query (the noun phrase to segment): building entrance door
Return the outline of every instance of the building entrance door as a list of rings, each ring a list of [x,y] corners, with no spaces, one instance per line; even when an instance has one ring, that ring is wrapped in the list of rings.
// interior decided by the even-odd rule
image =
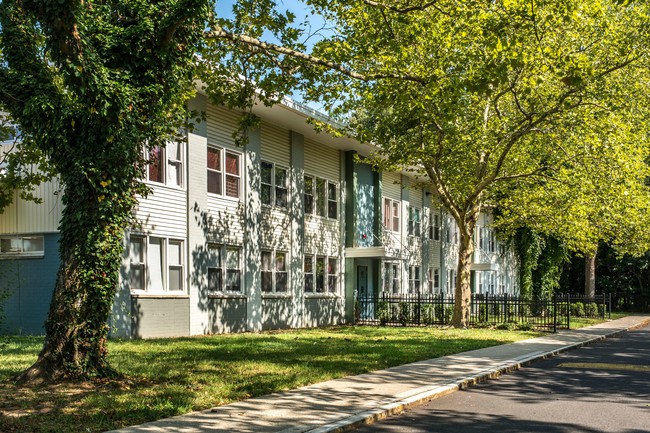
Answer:
[[[374,306],[375,300],[372,291],[369,287],[368,282],[368,266],[363,266],[359,265],[357,268],[357,298],[360,308],[360,320],[370,320],[374,319]]]

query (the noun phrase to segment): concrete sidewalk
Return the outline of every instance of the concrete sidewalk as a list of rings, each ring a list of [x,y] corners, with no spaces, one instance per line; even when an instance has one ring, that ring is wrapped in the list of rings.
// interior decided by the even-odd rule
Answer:
[[[400,412],[406,408],[423,403],[466,387],[473,383],[514,370],[530,362],[598,340],[612,336],[650,321],[650,316],[631,316],[578,330],[564,331],[537,338],[404,365],[374,372],[320,383],[285,392],[273,394],[207,410],[188,414],[115,431],[122,433],[166,432],[179,433],[219,432],[319,433],[347,431],[359,425]]]

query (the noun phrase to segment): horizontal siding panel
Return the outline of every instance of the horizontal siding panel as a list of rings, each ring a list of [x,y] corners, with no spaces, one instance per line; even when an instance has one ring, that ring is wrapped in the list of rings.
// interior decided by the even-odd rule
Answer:
[[[307,217],[305,219],[304,244],[304,250],[305,254],[319,254],[338,257],[340,255],[341,243],[339,222],[335,220],[324,220],[319,218]]]
[[[383,196],[396,200],[401,200],[401,178],[400,174],[396,173],[386,172],[382,172],[382,192]]]
[[[25,200],[20,199],[19,194],[15,194],[13,203],[4,210],[4,213],[0,214],[0,233],[10,234],[13,233],[33,233],[54,232],[58,231],[58,227],[62,214],[63,207],[59,193],[61,193],[58,180],[54,179],[37,186],[34,191],[34,195],[42,200],[41,204]]]
[[[262,123],[261,130],[261,156],[263,160],[279,164],[287,168],[290,166],[290,133],[288,130],[279,128],[267,123]]]
[[[153,186],[153,189],[147,198],[139,199],[139,203],[137,207],[136,216],[139,223],[141,223],[141,228],[145,233],[149,233],[179,238],[185,238],[187,234],[186,190],[165,188]]]
[[[235,141],[232,135],[238,128],[239,121],[242,115],[240,112],[229,110],[224,107],[216,107],[212,105],[209,105],[207,111],[207,133],[208,143],[221,146],[235,147]]]
[[[210,227],[201,227],[208,234],[211,240],[230,244],[243,245],[244,239],[244,226],[245,216],[244,207],[241,202],[232,201],[208,196],[208,220],[202,224],[207,223]],[[200,215],[198,220],[203,221]]]
[[[261,217],[260,234],[261,248],[266,249],[273,249],[288,252],[291,244],[291,220],[288,214],[277,210],[267,209],[263,209]]]
[[[304,154],[304,164],[305,174],[312,175],[330,180],[338,181],[340,178],[340,152],[336,149],[330,148],[313,140],[305,139]]]
[[[409,191],[409,201],[411,205],[420,208],[424,207],[423,206],[423,192],[422,188],[418,187],[412,187]]]

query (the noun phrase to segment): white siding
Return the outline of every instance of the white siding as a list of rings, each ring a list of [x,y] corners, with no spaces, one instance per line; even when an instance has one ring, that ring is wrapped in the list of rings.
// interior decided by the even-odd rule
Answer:
[[[305,254],[316,254],[334,256],[340,256],[340,224],[338,220],[329,220],[317,217],[305,216],[305,227],[304,250]]]
[[[233,132],[237,130],[239,121],[242,115],[240,112],[227,110],[226,108],[208,105],[207,114],[207,131],[208,143],[216,145],[234,147],[235,145],[235,141],[233,137]]]
[[[59,183],[56,179],[43,183],[36,187],[34,192],[35,196],[44,200],[40,204],[20,199],[18,191],[15,194],[13,203],[4,210],[0,215],[0,233],[6,234],[17,233],[39,233],[54,232],[58,231],[58,226],[62,213],[62,209],[61,196],[57,194],[59,192]]]
[[[244,207],[241,202],[215,197],[208,196],[207,200],[209,213],[209,219],[205,222],[209,225],[205,228],[208,235],[209,239],[217,242],[242,245],[244,241]]]
[[[401,200],[401,175],[397,173],[382,172],[382,196],[390,198],[396,200]]]
[[[423,192],[422,188],[418,187],[413,187],[409,189],[409,201],[411,205],[419,208],[422,209],[423,205]]]
[[[262,211],[260,237],[261,235],[261,249],[274,249],[282,251],[289,252],[291,239],[290,235],[291,221],[288,215],[284,212],[265,207]]]
[[[153,190],[146,199],[139,199],[136,213],[136,217],[141,226],[137,228],[145,233],[152,233],[157,235],[185,239],[187,232],[186,190],[153,186]]]
[[[312,140],[305,139],[304,156],[304,164],[305,174],[319,177],[334,181],[338,181],[340,176],[340,164],[341,158],[338,150],[327,147]]]
[[[286,168],[288,168],[290,164],[290,132],[285,129],[281,129],[267,123],[262,123],[261,128],[261,141],[262,145],[261,150],[261,155],[263,160],[275,163]]]

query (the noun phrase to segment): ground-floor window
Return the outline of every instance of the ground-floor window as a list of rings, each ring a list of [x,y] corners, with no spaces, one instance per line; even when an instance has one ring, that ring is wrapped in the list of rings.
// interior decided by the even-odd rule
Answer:
[[[329,256],[311,255],[305,255],[303,268],[305,277],[304,288],[305,293],[336,293],[338,288],[338,281],[339,277],[338,266],[338,258]]]
[[[384,265],[384,292],[390,294],[399,294],[401,285],[400,282],[401,275],[400,270],[401,267],[399,263],[393,262],[386,262]]]
[[[287,290],[288,275],[287,266],[287,252],[266,250],[261,252],[261,278],[262,292],[267,293],[285,293]]]
[[[434,268],[430,267],[428,271],[428,276],[429,292],[432,293],[437,293],[440,288],[440,271],[438,268]]]
[[[420,289],[421,277],[421,270],[420,266],[409,266],[409,293],[419,293]]]
[[[164,237],[131,235],[128,247],[130,263],[129,282],[131,290],[135,292],[149,292],[182,293],[185,289],[183,241]]]
[[[4,235],[0,237],[0,257],[25,257],[44,256],[44,235]]]
[[[208,247],[209,252],[208,277],[208,290],[212,292],[228,292],[241,293],[242,289],[241,278],[241,247],[237,246],[229,245],[210,244]]]

